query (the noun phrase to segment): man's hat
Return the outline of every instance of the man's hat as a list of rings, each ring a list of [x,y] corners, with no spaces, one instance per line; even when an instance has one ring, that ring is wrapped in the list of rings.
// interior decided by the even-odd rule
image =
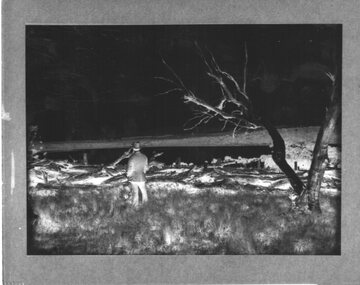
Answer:
[[[136,151],[140,150],[140,143],[138,142],[134,142],[132,146],[133,150]]]

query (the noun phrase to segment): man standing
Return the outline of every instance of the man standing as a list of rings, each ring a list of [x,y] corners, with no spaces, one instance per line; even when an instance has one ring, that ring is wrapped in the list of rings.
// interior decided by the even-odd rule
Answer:
[[[134,196],[133,204],[136,208],[139,204],[139,195],[138,191],[140,190],[142,195],[142,203],[145,203],[148,199],[146,187],[145,183],[146,181],[145,173],[147,172],[148,168],[148,158],[144,154],[140,152],[140,142],[135,142],[132,147],[133,153],[128,160],[127,177],[130,182]]]

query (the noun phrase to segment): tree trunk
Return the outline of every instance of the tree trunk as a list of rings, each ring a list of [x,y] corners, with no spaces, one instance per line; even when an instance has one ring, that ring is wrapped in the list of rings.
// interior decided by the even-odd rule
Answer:
[[[261,123],[265,128],[268,132],[271,137],[273,142],[272,157],[274,161],[287,177],[291,185],[295,192],[299,195],[303,192],[304,186],[302,182],[298,176],[295,172],[286,161],[286,149],[284,141],[277,129],[271,124],[269,120],[262,118]]]
[[[319,131],[313,153],[313,157],[308,178],[308,183],[306,191],[308,195],[309,209],[317,212],[321,212],[319,198],[319,193],[325,170],[328,163],[328,157],[327,152],[330,139],[334,132],[337,120],[340,114],[340,98],[337,84],[335,83],[335,79],[333,79],[332,88],[332,92],[330,98],[330,102],[326,112],[325,118]]]

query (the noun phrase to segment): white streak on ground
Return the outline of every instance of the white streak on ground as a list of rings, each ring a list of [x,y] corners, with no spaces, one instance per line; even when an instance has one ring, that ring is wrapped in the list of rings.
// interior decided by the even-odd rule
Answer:
[[[190,169],[184,168],[166,168],[168,169],[163,169],[158,172],[163,173],[175,173],[177,174],[185,172],[189,170]]]
[[[106,176],[104,177],[88,177],[88,178],[76,181],[72,181],[71,184],[76,185],[94,185],[98,186],[102,184],[105,181],[112,177]]]
[[[64,171],[62,172],[73,174],[80,174],[87,173],[87,171],[83,169],[70,168],[66,168],[61,170]]]

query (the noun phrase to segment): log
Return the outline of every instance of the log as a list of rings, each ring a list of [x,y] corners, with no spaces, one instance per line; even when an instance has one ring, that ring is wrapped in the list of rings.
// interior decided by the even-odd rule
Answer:
[[[255,146],[268,146],[272,144],[272,140],[265,129],[259,129],[257,130],[238,132],[234,138],[231,132],[190,135],[175,135],[155,136],[133,137],[129,137],[116,140],[63,141],[59,142],[46,142],[42,143],[34,142],[34,148],[39,152],[65,152],[86,150],[95,149],[114,149],[129,148],[134,141],[140,141],[144,148],[157,147],[232,147]],[[315,143],[320,126],[310,126],[310,127],[282,128],[278,129],[283,138],[286,143]],[[340,133],[335,131],[331,138],[329,143],[333,145],[340,145]]]

